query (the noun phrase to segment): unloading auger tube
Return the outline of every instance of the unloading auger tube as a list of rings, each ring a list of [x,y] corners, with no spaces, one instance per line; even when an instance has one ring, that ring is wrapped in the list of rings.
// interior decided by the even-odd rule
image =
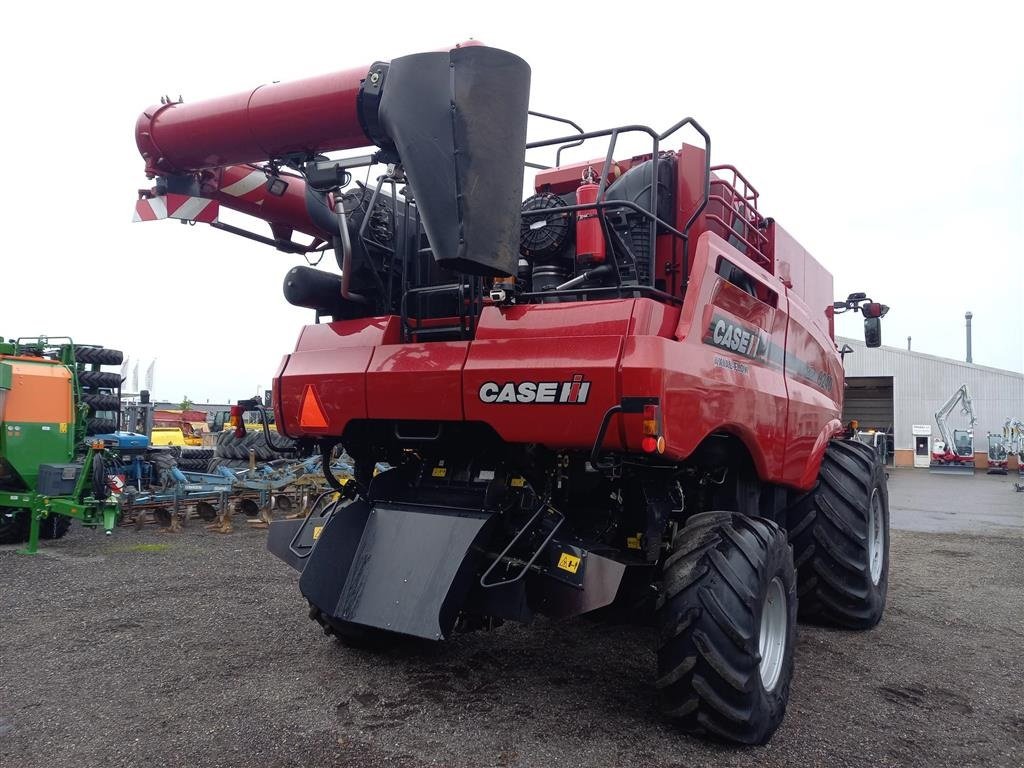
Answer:
[[[470,275],[513,275],[517,270],[530,69],[524,60],[510,53],[471,42],[446,51],[419,53],[372,65],[302,80],[261,86],[251,91],[193,103],[165,101],[144,111],[136,122],[136,142],[149,177],[157,177],[157,190],[200,195],[203,182],[225,191],[216,178],[222,168],[262,162],[294,166],[323,159],[323,153],[376,145],[375,161],[401,164],[417,202],[418,212],[438,265]],[[317,236],[332,236],[321,217],[297,205],[295,195],[306,188],[297,184],[288,206],[277,204],[277,231],[293,229]]]

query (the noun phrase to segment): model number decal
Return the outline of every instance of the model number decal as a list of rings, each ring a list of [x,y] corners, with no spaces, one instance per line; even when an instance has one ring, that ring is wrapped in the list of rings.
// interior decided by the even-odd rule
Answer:
[[[744,375],[749,374],[749,368],[746,364],[716,355],[713,361],[715,366],[732,370]]]
[[[590,382],[584,380],[583,374],[576,374],[568,381],[543,381],[500,382],[488,381],[482,384],[479,389],[479,399],[485,403],[524,403],[547,404],[585,404],[589,393]]]

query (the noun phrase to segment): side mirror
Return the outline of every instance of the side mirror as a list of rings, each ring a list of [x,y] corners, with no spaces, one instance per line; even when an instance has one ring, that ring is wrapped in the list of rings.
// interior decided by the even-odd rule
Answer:
[[[868,348],[876,348],[880,346],[882,342],[881,333],[881,320],[879,316],[873,317],[864,317],[864,333],[865,343]]]

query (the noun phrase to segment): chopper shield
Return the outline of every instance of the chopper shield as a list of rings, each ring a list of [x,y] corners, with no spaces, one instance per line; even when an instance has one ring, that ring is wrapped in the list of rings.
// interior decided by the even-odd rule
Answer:
[[[478,45],[444,52],[421,53],[392,60],[379,107],[379,121],[401,157],[437,263],[446,269],[484,276],[514,275],[517,271],[530,75],[530,68],[523,59],[502,50]]]

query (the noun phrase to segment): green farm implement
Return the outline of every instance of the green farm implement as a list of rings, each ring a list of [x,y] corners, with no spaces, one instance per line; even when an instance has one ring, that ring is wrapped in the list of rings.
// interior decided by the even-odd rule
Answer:
[[[103,440],[91,441],[88,435],[112,424],[115,430],[119,405],[120,375],[101,371],[101,366],[121,364],[121,352],[92,346],[75,346],[70,338],[31,337],[0,343],[0,544],[27,543],[24,553],[36,553],[40,539],[55,539],[65,535],[73,518],[88,527],[102,526],[109,535],[117,522],[118,506],[112,496],[105,465]]]

